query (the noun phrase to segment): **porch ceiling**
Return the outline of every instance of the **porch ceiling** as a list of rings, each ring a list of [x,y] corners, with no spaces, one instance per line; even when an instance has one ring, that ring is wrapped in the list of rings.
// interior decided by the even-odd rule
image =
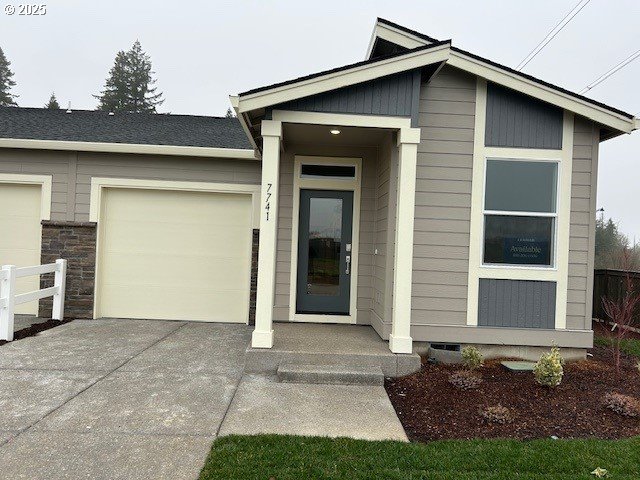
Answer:
[[[378,128],[349,127],[302,124],[288,124],[283,124],[283,137],[285,145],[292,144],[312,144],[332,146],[381,146],[386,138],[391,134],[391,130]],[[335,135],[330,132],[335,128],[339,129],[341,134]]]

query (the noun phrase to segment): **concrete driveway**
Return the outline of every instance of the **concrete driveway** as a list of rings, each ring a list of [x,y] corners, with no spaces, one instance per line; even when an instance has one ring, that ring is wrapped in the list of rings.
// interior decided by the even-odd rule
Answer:
[[[279,383],[274,377],[243,375],[245,350],[249,343],[251,328],[243,325],[137,320],[103,319],[75,321],[0,347],[0,477],[16,479],[197,479],[213,440],[217,435],[272,433],[406,440],[406,436],[383,387]]]
[[[2,346],[0,353],[0,471],[3,478],[54,479],[72,478],[113,479],[169,479],[196,478],[224,417],[242,375],[244,352],[251,336],[247,326],[234,325],[134,320],[78,320],[26,339]]]

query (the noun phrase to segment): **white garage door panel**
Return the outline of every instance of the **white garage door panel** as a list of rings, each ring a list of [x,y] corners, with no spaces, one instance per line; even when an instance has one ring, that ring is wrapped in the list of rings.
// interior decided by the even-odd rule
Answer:
[[[108,317],[174,319],[246,323],[247,319],[251,257],[251,217],[252,203],[250,195],[131,189],[107,189],[103,194],[102,201],[99,278],[98,315]]]
[[[41,228],[41,187],[37,185],[11,184],[0,184],[0,265],[12,264],[19,267],[40,265]],[[34,276],[17,279],[16,283],[17,293],[24,293],[39,289],[39,276]],[[16,313],[37,315],[38,302],[34,301],[16,307]]]
[[[156,261],[158,257],[150,255],[130,254],[121,254],[117,255],[109,255],[110,261],[104,264],[104,272],[105,284],[119,284],[118,272],[126,271],[128,276],[127,283],[141,285],[166,285],[160,282],[168,281],[167,270],[177,272],[184,271],[189,273],[191,288],[226,290],[233,290],[240,286],[244,286],[243,282],[247,281],[245,259],[240,257],[225,259],[194,256],[164,256],[161,262]],[[231,288],[226,288],[227,284]]]

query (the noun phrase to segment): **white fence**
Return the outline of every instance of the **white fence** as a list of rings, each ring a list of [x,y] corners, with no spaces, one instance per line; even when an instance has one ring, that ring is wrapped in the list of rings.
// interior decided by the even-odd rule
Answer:
[[[13,265],[4,265],[0,271],[0,340],[12,341],[14,334],[14,306],[48,297],[53,295],[53,304],[52,319],[63,320],[67,260],[59,259],[54,263],[50,264],[19,268]],[[55,273],[54,286],[17,295],[16,288],[16,279],[40,274]]]

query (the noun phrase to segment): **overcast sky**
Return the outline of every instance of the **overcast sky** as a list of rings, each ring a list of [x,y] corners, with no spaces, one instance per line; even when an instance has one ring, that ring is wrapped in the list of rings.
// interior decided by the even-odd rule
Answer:
[[[513,67],[518,64],[575,4],[578,0],[494,1],[447,0],[389,1],[362,0],[284,1],[184,1],[60,0],[46,2],[46,16],[30,17],[4,14],[6,4],[18,5],[20,1],[0,0],[0,44],[13,66],[19,105],[42,107],[53,90],[64,107],[70,101],[74,108],[91,109],[97,105],[92,95],[100,91],[118,50],[127,50],[137,38],[152,58],[159,88],[167,99],[159,111],[185,114],[223,115],[229,105],[228,95],[256,87],[357,61],[364,57],[376,16],[380,16],[441,39],[452,38],[454,45]],[[526,72],[577,92],[640,47],[640,0],[592,0],[564,30],[525,68]],[[620,223],[621,230],[640,241],[640,132],[601,143],[598,206]],[[640,116],[640,58],[590,92],[589,96]]]

